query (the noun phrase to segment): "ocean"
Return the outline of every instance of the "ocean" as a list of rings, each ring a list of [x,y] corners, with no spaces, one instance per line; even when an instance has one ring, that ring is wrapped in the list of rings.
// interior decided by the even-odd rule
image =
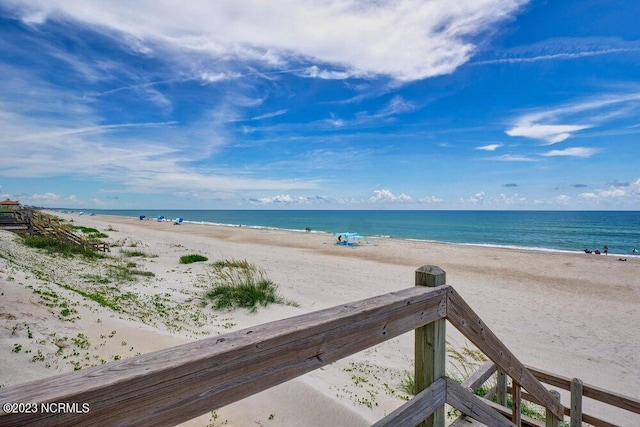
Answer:
[[[138,209],[134,210],[83,210],[84,214],[95,214],[132,217],[143,215],[148,219],[153,219],[161,215],[168,219],[183,218],[185,222],[248,227],[282,229],[303,232],[308,226],[314,232],[332,233],[337,232],[355,232],[371,238],[388,238],[421,240],[460,244],[522,248],[534,250],[580,252],[585,249],[602,250],[606,244],[610,254],[620,256],[633,256],[632,249],[640,250],[640,211],[448,211],[298,210],[172,210]]]

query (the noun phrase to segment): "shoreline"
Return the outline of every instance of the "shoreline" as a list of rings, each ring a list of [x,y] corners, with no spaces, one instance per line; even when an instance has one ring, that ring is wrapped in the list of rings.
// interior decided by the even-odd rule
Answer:
[[[492,248],[538,252],[559,253],[612,256],[626,258],[633,258],[640,259],[640,253],[636,254],[630,253],[617,253],[611,252],[607,255],[603,254],[590,253],[586,253],[582,250],[575,250],[513,245],[504,245],[489,243],[481,243],[453,242],[429,239],[423,239],[408,237],[397,237],[389,235],[367,235],[362,237],[373,240],[380,240],[391,239],[401,241],[411,241],[428,243],[477,247],[482,248]],[[191,224],[218,227],[254,229],[255,230],[267,230],[291,232],[293,233],[316,234],[330,237],[334,237],[335,232],[320,230],[312,230],[308,232],[304,229],[293,229],[267,226],[235,224],[231,223],[222,223],[203,221],[184,220],[180,224]],[[45,209],[46,212],[56,215],[98,216],[108,218],[139,219],[135,216],[130,216],[106,214],[95,214],[63,213],[53,210]],[[173,223],[175,219],[169,219],[165,218],[159,221],[154,218],[145,217],[143,221],[148,221],[166,223]],[[608,211],[592,211],[595,212],[610,212]]]
[[[426,264],[438,265],[447,272],[447,282],[457,290],[504,343],[523,363],[564,376],[580,378],[587,383],[640,399],[636,379],[640,374],[640,344],[636,338],[640,311],[640,259],[619,262],[612,256],[588,257],[583,253],[555,253],[381,238],[377,245],[364,245],[354,248],[334,245],[332,235],[187,223],[174,226],[171,222],[141,221],[137,218],[96,215],[55,214],[64,219],[105,232],[114,243],[111,257],[122,257],[125,249],[135,248],[149,256],[135,260],[140,267],[156,275],[122,287],[143,297],[171,294],[162,304],[182,303],[202,289],[194,286],[200,276],[206,273],[206,263],[179,265],[178,256],[195,252],[209,256],[209,262],[224,259],[246,259],[265,271],[285,298],[299,303],[299,307],[274,305],[250,314],[242,310],[225,313],[204,312],[208,323],[202,327],[195,325],[172,330],[180,322],[152,315],[145,324],[138,319],[114,313],[61,288],[55,283],[70,283],[85,271],[39,283],[33,272],[21,272],[20,262],[34,270],[37,260],[19,259],[7,266],[7,259],[0,258],[0,288],[9,302],[9,296],[24,303],[0,307],[0,325],[5,327],[0,338],[9,353],[17,376],[24,368],[36,375],[54,374],[40,363],[28,362],[39,346],[32,341],[47,338],[50,330],[36,331],[31,319],[52,316],[45,307],[36,314],[31,307],[39,301],[31,289],[48,286],[78,305],[81,319],[73,323],[58,322],[55,316],[51,323],[70,331],[69,336],[86,333],[97,352],[125,356],[152,351],[155,344],[144,338],[147,331],[154,330],[166,339],[164,345],[198,338],[201,331],[218,334],[354,301],[413,286],[414,269]],[[398,395],[403,372],[411,368],[413,353],[413,334],[405,335],[301,377],[292,385],[284,385],[264,393],[217,411],[220,420],[229,420],[230,425],[252,425],[258,421],[266,423],[273,412],[278,426],[296,426],[296,418],[317,411],[319,418],[307,425],[322,425],[322,409],[355,426],[370,425],[403,402],[377,388],[362,388],[351,379],[353,370],[365,379],[382,378]],[[628,427],[640,423],[639,416],[586,401],[584,411]],[[32,325],[34,340],[27,339],[24,328],[18,333],[23,347],[33,350],[27,355],[9,351],[18,338],[11,336],[10,329],[19,323]],[[118,322],[116,338],[100,338],[110,318]],[[451,342],[465,345],[465,340],[450,327],[446,328]],[[364,403],[369,391],[377,393],[370,408]],[[50,352],[57,348],[49,341],[39,347]],[[295,398],[300,395],[313,396],[310,404]],[[3,374],[0,384],[8,384]],[[179,312],[169,312],[178,319]],[[71,368],[61,362],[61,369]]]

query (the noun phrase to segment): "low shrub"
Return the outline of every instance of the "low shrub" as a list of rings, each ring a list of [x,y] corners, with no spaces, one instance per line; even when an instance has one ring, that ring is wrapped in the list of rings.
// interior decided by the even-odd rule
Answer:
[[[196,254],[188,254],[190,255],[185,255],[180,258],[180,263],[185,264],[187,264],[197,262],[207,261],[209,259],[208,258],[202,255]]]

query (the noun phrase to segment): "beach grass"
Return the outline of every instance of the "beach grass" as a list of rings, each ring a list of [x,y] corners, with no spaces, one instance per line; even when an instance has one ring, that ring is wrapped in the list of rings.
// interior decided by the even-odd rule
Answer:
[[[277,285],[268,279],[265,272],[245,260],[241,261],[235,260],[225,260],[213,263],[204,279],[212,286],[206,293],[206,299],[211,300],[214,308],[218,310],[240,308],[246,308],[253,312],[257,310],[258,306],[266,306],[273,303],[282,304],[295,304],[286,302],[277,292]]]
[[[107,234],[103,233],[98,230],[94,228],[82,226],[72,225],[70,225],[71,229],[75,231],[80,231],[88,236],[88,237],[97,239],[101,238],[105,238],[109,237]]]
[[[46,250],[49,254],[58,254],[65,257],[72,257],[75,255],[80,255],[86,258],[101,258],[105,256],[94,251],[53,238],[44,236],[28,235],[23,237],[23,241],[25,245],[34,248]]]

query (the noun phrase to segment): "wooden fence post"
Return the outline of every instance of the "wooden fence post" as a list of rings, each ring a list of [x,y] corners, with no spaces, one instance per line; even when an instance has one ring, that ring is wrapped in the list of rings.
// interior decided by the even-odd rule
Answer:
[[[521,385],[512,380],[512,421],[517,427],[521,427],[522,423],[521,422]]]
[[[579,378],[574,378],[571,382],[570,391],[571,395],[570,424],[571,427],[582,427],[582,405],[583,387],[583,383]]]
[[[508,379],[507,375],[503,370],[498,368],[497,372],[496,395],[497,403],[507,408]]]
[[[545,427],[558,427],[560,421],[557,416],[550,411],[546,409],[546,420]],[[559,403],[560,399],[560,394],[559,392],[554,390],[550,390],[550,392],[558,401]]]
[[[445,375],[446,347],[446,319],[440,319],[415,330],[415,378],[414,382],[415,394],[417,394]],[[444,285],[446,281],[446,274],[440,267],[426,265],[417,269],[415,273],[415,286],[422,286],[433,287]],[[419,427],[444,427],[445,419],[444,406],[440,406],[434,413],[421,423]]]

